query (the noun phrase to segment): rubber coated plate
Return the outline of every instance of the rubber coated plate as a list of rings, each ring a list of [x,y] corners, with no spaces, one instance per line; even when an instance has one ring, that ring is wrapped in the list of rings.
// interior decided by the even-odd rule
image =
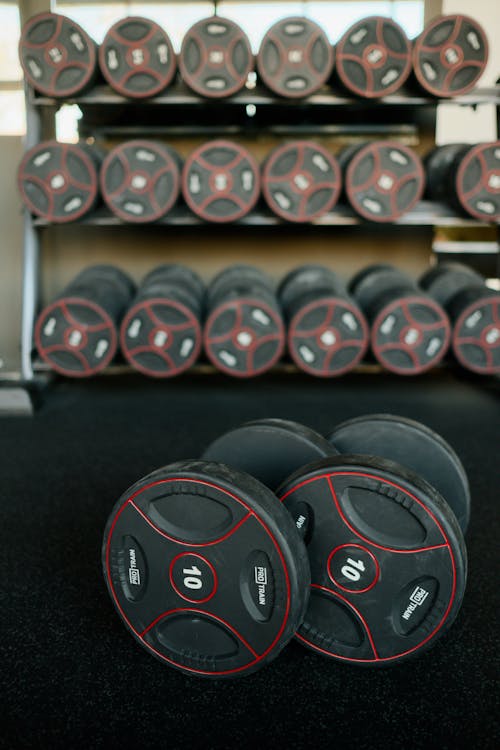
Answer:
[[[405,297],[398,298],[383,307],[374,320],[371,329],[371,343],[373,352],[378,361],[387,369],[400,375],[413,375],[425,372],[435,366],[445,355],[449,347],[451,332],[448,317],[441,307],[430,296],[412,294]]]
[[[403,29],[391,19],[373,15],[352,25],[336,45],[335,52],[336,70],[342,83],[353,93],[369,98],[383,97],[396,92],[408,78],[411,70],[411,45]]]
[[[464,534],[467,528],[470,514],[470,493],[468,481],[463,465],[453,449],[441,436],[421,423],[398,416],[382,414],[371,414],[339,424],[328,438],[341,453],[379,456],[397,462],[421,476],[439,492],[454,512]]]
[[[367,349],[369,341],[369,330],[363,315],[357,306],[342,298],[322,296],[300,308],[290,321],[288,331],[288,347],[294,362],[303,370],[318,377],[332,377],[341,375],[353,369],[362,359]]]
[[[463,209],[472,216],[482,221],[500,222],[500,140],[496,142],[476,145],[468,152],[461,162],[456,175],[455,184],[458,198]]]
[[[67,97],[77,94],[87,87],[94,77],[97,65],[96,45],[81,27],[74,21],[59,14],[41,13],[29,19],[23,27],[19,47],[19,56],[26,80],[39,92],[51,97]]]
[[[245,295],[251,290],[259,289],[264,294],[272,299],[274,297],[272,280],[257,267],[244,264],[235,264],[225,268],[214,277],[211,282],[209,288],[209,304],[212,305],[225,298],[236,290],[241,288],[245,289]]]
[[[324,655],[345,661],[373,666],[379,666],[400,661],[431,646],[452,623],[460,607],[464,592],[466,575],[466,552],[462,535],[454,514],[436,491],[416,475],[393,462],[360,456],[339,456],[320,461],[293,475],[278,491],[278,495],[301,528],[307,527],[308,550],[311,569],[311,597],[304,621],[298,632],[298,638],[305,645]]]
[[[35,342],[37,350],[42,359],[55,371],[70,377],[89,377],[104,369],[115,356],[117,345],[117,333],[113,321],[101,306],[82,297],[63,297],[45,308],[40,315],[35,326]]]
[[[113,149],[103,162],[100,178],[102,195],[109,208],[121,219],[128,222],[151,222],[159,219],[168,213],[175,203],[180,193],[180,174],[179,163],[172,152],[160,144],[148,141],[137,140],[124,143]]]
[[[500,374],[500,294],[489,294],[486,289],[484,295],[478,292],[478,299],[466,307],[455,322],[453,330],[452,343],[454,353],[458,360],[465,368],[481,374]]]
[[[182,187],[185,200],[191,210],[196,214],[207,221],[220,223],[231,222],[241,218],[248,214],[256,204],[259,194],[260,186],[258,168],[253,156],[244,148],[235,143],[220,140],[206,143],[194,151],[188,158],[185,164],[182,177]]]
[[[307,601],[309,578],[306,551],[292,520],[270,491],[251,477],[219,465],[200,461],[176,463],[151,474],[129,489],[113,508],[104,534],[103,568],[110,595],[123,622],[139,643],[160,660],[185,672],[208,677],[241,676],[255,671],[273,659],[291,638],[299,624]]]
[[[112,88],[124,96],[130,98],[145,98],[157,95],[166,89],[173,80],[176,72],[176,61],[174,51],[168,35],[158,24],[146,18],[130,16],[120,20],[109,29],[99,49],[99,63],[103,76]]]
[[[466,93],[474,87],[485,69],[488,58],[488,41],[484,30],[474,19],[463,15],[448,15],[439,17],[430,23],[416,40],[413,47],[413,66],[418,82],[430,93],[439,97],[451,97]]]
[[[280,217],[292,222],[308,222],[320,217],[332,209],[337,202],[341,187],[341,176],[340,169],[334,157],[323,147],[311,141],[297,141],[275,148],[265,163],[262,175],[262,191],[269,208]]]
[[[219,370],[236,377],[251,377],[264,373],[273,367],[281,357],[285,346],[285,332],[282,318],[276,306],[272,306],[258,297],[237,297],[216,305],[207,319],[204,332],[205,351],[210,360]]]
[[[74,221],[82,217],[92,209],[96,202],[98,194],[98,178],[96,165],[86,151],[77,145],[57,143],[56,141],[46,141],[30,149],[24,156],[18,169],[18,187],[24,203],[31,212],[53,223],[64,223]]]
[[[133,305],[128,311],[121,325],[121,349],[126,359],[133,367],[147,375],[154,377],[169,377],[177,375],[189,369],[197,360],[202,344],[202,335],[200,322],[189,308],[176,300],[158,297],[145,300]]]
[[[304,17],[291,17],[280,20],[269,29],[263,38],[257,57],[258,71],[262,80],[272,91],[281,96],[295,98],[307,97],[322,87],[330,77],[334,62],[333,49],[325,33],[319,25]]]
[[[308,463],[337,453],[337,449],[322,436],[307,427],[295,422],[279,419],[263,419],[244,424],[220,436],[204,452],[202,458],[206,460],[220,462],[238,470],[247,472],[274,491],[292,472]]]
[[[186,84],[197,93],[210,98],[217,98],[230,96],[244,87],[252,67],[253,58],[249,41],[242,29],[236,23],[221,17],[215,16],[200,21],[190,28],[183,38],[179,64],[182,77]]]
[[[392,222],[410,210],[422,196],[425,179],[423,167],[420,158],[410,149],[396,142],[381,141],[369,144],[358,151],[348,165],[345,178],[345,187],[348,199],[353,209],[364,218],[376,222]]]

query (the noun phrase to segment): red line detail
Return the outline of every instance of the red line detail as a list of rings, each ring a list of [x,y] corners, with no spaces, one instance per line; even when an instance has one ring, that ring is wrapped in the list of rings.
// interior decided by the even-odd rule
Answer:
[[[198,553],[188,552],[183,552],[175,556],[172,560],[169,567],[169,578],[172,587],[179,597],[191,603],[198,604],[206,603],[208,601],[215,595],[218,587],[218,577],[214,566],[208,559]],[[209,595],[201,599],[196,599],[190,598],[181,593],[181,592],[176,585],[173,576],[173,569],[177,560],[183,557],[188,557],[186,556],[198,558],[208,566],[212,573],[213,577],[213,585]]]

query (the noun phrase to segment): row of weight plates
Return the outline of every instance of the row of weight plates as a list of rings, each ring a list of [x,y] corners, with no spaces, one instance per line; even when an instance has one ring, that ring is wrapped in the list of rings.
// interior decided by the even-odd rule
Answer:
[[[30,19],[23,28],[18,51],[26,80],[43,95],[59,98],[71,97],[95,85],[101,76],[117,92],[127,98],[147,98],[159,95],[173,83],[178,69],[186,85],[202,97],[218,98],[232,96],[244,87],[255,66],[261,81],[276,95],[291,98],[305,98],[330,82],[339,89],[361,97],[376,98],[393,94],[407,82],[415,90],[439,97],[451,97],[467,93],[476,85],[488,61],[488,42],[484,29],[472,18],[462,15],[443,15],[430,22],[412,43],[399,24],[389,18],[374,16],[358,21],[347,30],[334,48],[324,30],[314,21],[300,16],[281,19],[264,34],[255,62],[246,33],[232,20],[215,16],[198,21],[185,33],[178,60],[167,32],[153,21],[142,17],[124,17],[111,27],[99,47],[75,21],[57,14],[43,13]]]
[[[232,265],[217,275],[207,287],[191,269],[172,263],[155,268],[143,279],[138,289],[125,272],[110,266],[93,266],[82,271],[39,315],[35,329],[35,344],[41,358],[54,370],[69,377],[87,377],[102,371],[114,358],[120,348],[124,359],[135,369],[151,377],[166,378],[180,374],[194,365],[202,350],[217,369],[234,377],[247,378],[267,372],[281,359],[286,347],[293,361],[303,371],[318,377],[337,377],[354,369],[366,357],[369,347],[371,356],[389,372],[410,376],[428,372],[442,360],[451,345],[454,356],[468,370],[482,374],[500,374],[500,294],[486,286],[484,279],[470,268],[457,264],[441,264],[424,275],[418,283],[395,267],[383,264],[368,267],[357,273],[347,286],[334,271],[319,265],[304,265],[288,273],[277,287],[269,277],[254,266]]]
[[[105,156],[98,148],[82,144],[62,144],[52,141],[40,143],[25,154],[18,171],[18,184],[23,201],[31,212],[54,224],[79,220],[96,207],[101,196],[110,210],[124,222],[145,223],[159,220],[170,212],[181,194],[190,210],[203,220],[215,223],[235,222],[249,214],[261,196],[273,213],[285,221],[305,223],[319,219],[333,209],[339,200],[347,201],[362,219],[379,223],[394,222],[415,206],[426,190],[428,198],[449,203],[453,210],[486,222],[500,222],[500,141],[476,145],[456,144],[439,147],[426,156],[424,166],[418,155],[408,147],[395,141],[378,141],[349,146],[335,156],[318,143],[309,140],[291,141],[272,150],[260,168],[251,153],[239,143],[223,140],[209,141],[196,148],[184,162],[171,146],[146,140],[133,140],[118,145]]]

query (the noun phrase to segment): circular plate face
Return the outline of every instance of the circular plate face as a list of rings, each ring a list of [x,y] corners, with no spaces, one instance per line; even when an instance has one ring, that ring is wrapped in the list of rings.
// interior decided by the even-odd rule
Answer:
[[[231,20],[215,16],[200,21],[190,28],[183,39],[179,63],[181,74],[186,84],[198,94],[212,98],[228,97],[242,89],[252,68],[253,59],[249,40],[241,28]]]
[[[345,178],[345,186],[348,199],[353,209],[364,218],[376,222],[392,222],[410,210],[423,195],[425,177],[421,160],[411,149],[396,142],[381,141],[369,144],[358,151],[348,165]]]
[[[23,27],[19,45],[19,56],[26,80],[34,88],[41,93],[51,97],[69,97],[82,91],[93,79],[97,64],[96,45],[81,27],[74,21],[61,15],[50,13],[42,13],[31,17]]]
[[[311,462],[337,453],[336,448],[321,435],[307,427],[295,422],[279,419],[261,419],[241,425],[217,438],[203,453],[203,460],[220,462],[238,470],[246,472],[260,481],[274,491],[287,477],[299,468]]]
[[[209,677],[241,676],[255,671],[274,658],[294,634],[303,614],[308,594],[309,574],[305,549],[291,519],[270,491],[253,478],[210,463],[194,461],[172,465],[150,475],[128,490],[113,509],[105,531],[103,547],[103,567],[108,590],[121,619],[139,643],[160,660],[187,673]]]
[[[204,337],[205,352],[210,360],[219,370],[235,377],[252,377],[266,372],[276,364],[282,355],[285,347],[285,331],[282,318],[277,309],[258,298],[244,297],[229,300],[216,305],[210,314],[205,324]]]
[[[477,219],[490,222],[500,222],[500,140],[492,143],[480,144],[472,147],[461,162],[456,175],[455,183],[457,195],[461,205],[466,212]]]
[[[452,345],[455,356],[465,368],[481,374],[500,374],[500,293],[489,296],[479,297],[476,301],[465,308],[455,322],[452,339]]]
[[[18,168],[18,187],[24,203],[29,211],[53,223],[64,223],[77,220],[90,211],[95,204],[98,194],[98,178],[96,165],[86,151],[77,145],[59,143],[55,141],[45,141],[26,152]]]
[[[176,72],[176,59],[172,45],[166,32],[156,23],[146,18],[130,16],[120,20],[109,29],[99,49],[99,63],[103,76],[114,90],[128,98],[145,98],[154,96],[164,91],[173,80]]]
[[[279,496],[296,521],[302,518],[311,567],[311,599],[297,638],[305,645],[327,656],[345,661],[372,666],[379,666],[400,661],[431,646],[453,621],[460,607],[465,587],[466,569],[466,552],[461,531],[452,512],[436,491],[416,476],[392,462],[360,456],[340,456],[321,461],[292,476],[278,491]]]
[[[454,512],[464,534],[469,522],[471,504],[469,485],[463,465],[454,450],[441,436],[421,423],[398,416],[382,414],[370,414],[342,423],[336,427],[329,439],[341,453],[379,456],[397,462],[426,479],[442,496]]]
[[[413,47],[413,65],[416,77],[422,87],[432,94],[439,97],[451,97],[466,93],[474,87],[485,69],[488,58],[488,41],[483,28],[472,18],[462,15],[448,15],[438,17],[428,25],[416,40]]]
[[[299,98],[308,96],[322,87],[330,77],[334,62],[333,48],[324,32],[319,25],[304,17],[289,17],[281,20],[269,29],[262,40],[257,59],[258,71],[263,82],[275,93],[283,97]]]
[[[100,176],[101,190],[104,200],[113,213],[123,220],[129,222],[151,222],[159,219],[168,213],[175,203],[180,193],[180,172],[178,164],[169,150],[158,144],[148,141],[131,141],[122,144],[113,149],[104,160]]]
[[[247,215],[255,205],[259,196],[260,182],[257,163],[249,152],[238,144],[222,140],[205,143],[193,152],[186,161],[182,176],[182,188],[185,201],[194,213],[209,222],[223,223],[235,221]]]
[[[372,349],[376,358],[386,369],[401,375],[416,375],[427,371],[441,361],[449,347],[451,335],[449,320],[443,309],[431,297],[415,295],[397,299],[383,307],[372,323],[371,336]]]
[[[336,45],[335,51],[336,71],[343,84],[354,93],[367,98],[374,98],[386,96],[397,91],[407,79],[411,70],[411,45],[403,29],[391,19],[373,15],[352,25]]]
[[[35,325],[35,345],[40,356],[52,369],[61,374],[72,377],[89,377],[103,370],[113,359],[117,346],[117,334],[114,323],[102,307],[84,298],[74,297],[65,297],[57,300],[42,311]]]
[[[202,333],[199,321],[187,306],[173,299],[159,298],[152,298],[133,305],[128,311],[121,325],[120,339],[122,352],[129,363],[140,372],[153,377],[172,377],[189,369],[197,360],[202,345]]]
[[[293,359],[299,368],[313,375],[321,377],[334,377],[352,370],[361,360],[367,349],[369,341],[369,330],[363,315],[357,306],[345,299],[334,297],[322,297],[303,306],[290,320],[288,331],[288,348]]]
[[[266,161],[262,174],[262,191],[269,208],[280,217],[293,222],[308,222],[320,217],[332,209],[339,198],[341,186],[341,172],[336,160],[324,147],[310,141],[297,141],[279,147],[273,151]]]

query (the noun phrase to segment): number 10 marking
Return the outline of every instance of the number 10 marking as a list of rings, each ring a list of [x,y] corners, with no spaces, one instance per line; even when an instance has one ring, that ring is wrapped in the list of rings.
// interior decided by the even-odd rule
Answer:
[[[365,572],[365,566],[362,560],[353,560],[350,556],[347,560],[345,565],[341,568],[341,572],[344,577],[354,582],[360,581],[362,571]]]
[[[183,581],[185,587],[193,590],[197,590],[202,588],[203,583],[201,578],[202,574],[200,570],[195,566],[191,566],[193,567],[183,569],[184,578]]]

